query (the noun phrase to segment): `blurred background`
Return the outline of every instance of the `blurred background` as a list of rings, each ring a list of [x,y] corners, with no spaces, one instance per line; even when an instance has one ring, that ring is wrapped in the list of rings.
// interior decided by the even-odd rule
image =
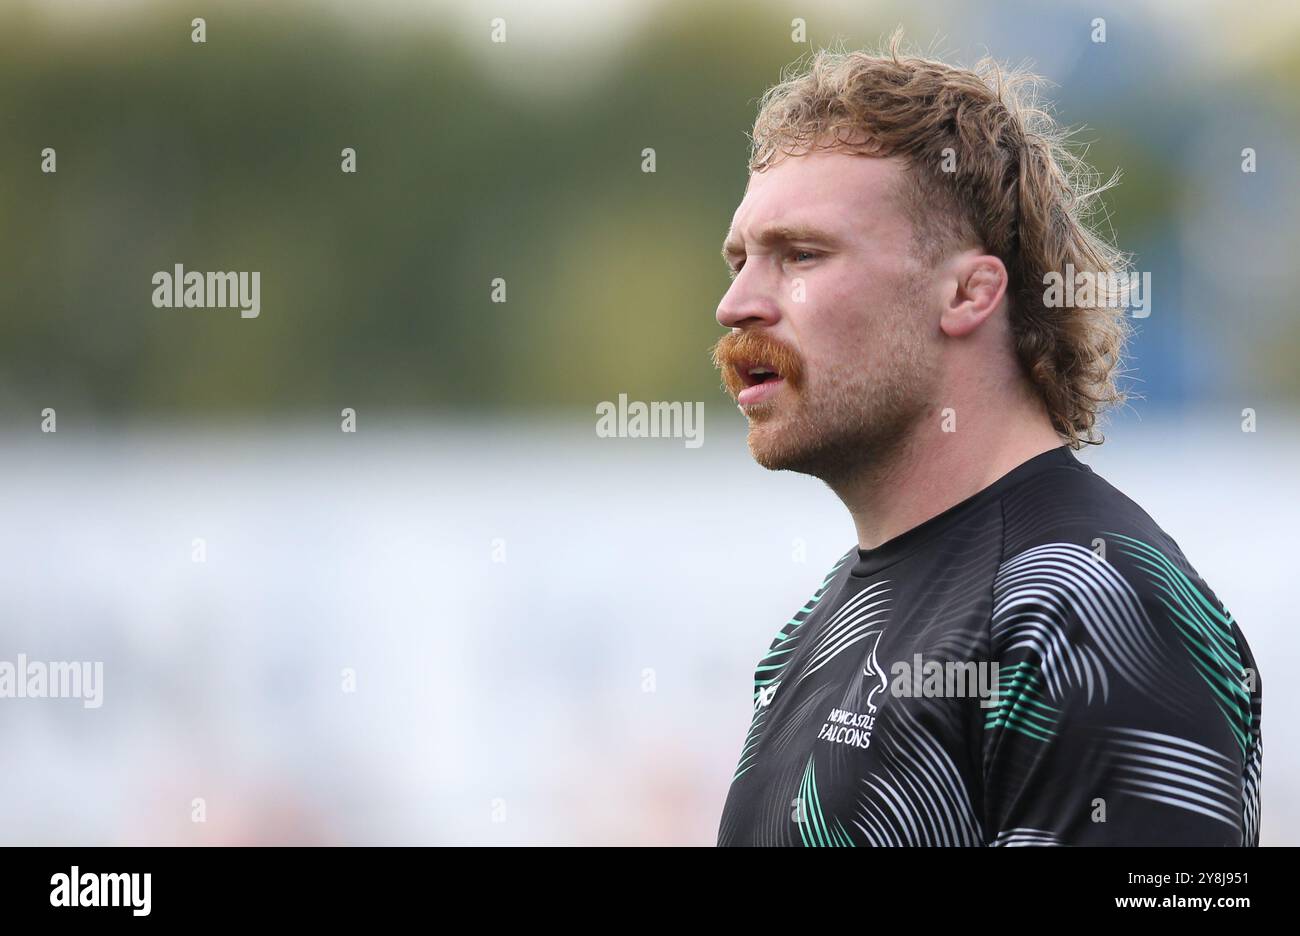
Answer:
[[[1242,11],[1225,2],[936,2],[924,6],[835,2],[257,2],[142,0],[2,0],[0,37],[0,659],[104,661],[104,702],[0,700],[0,842],[12,844],[453,843],[711,844],[750,715],[753,667],[775,633],[855,539],[849,516],[819,481],[758,469],[708,358],[727,275],[717,251],[746,183],[747,136],[760,94],[812,46],[874,46],[899,23],[911,41],[964,65],[986,52],[1051,78],[1058,117],[1076,127],[1096,169],[1124,177],[1106,196],[1110,228],[1154,285],[1151,317],[1134,321],[1129,405],[1111,416],[1105,446],[1079,455],[1159,520],[1242,626],[1260,666],[1264,688],[1263,844],[1300,843],[1297,661],[1293,531],[1300,528],[1300,317],[1292,281],[1300,238],[1300,6],[1277,1]],[[261,270],[261,312],[153,307],[151,275],[179,264],[190,270]],[[597,437],[594,407],[624,393],[632,400],[704,401],[703,442]],[[342,148],[356,149],[357,173],[340,172]],[[39,171],[44,148],[56,149],[57,174]],[[191,42],[193,16],[206,18],[206,43]],[[340,432],[342,409],[355,409],[357,432]],[[793,18],[805,19],[808,43],[791,41]],[[44,409],[57,411],[57,433],[41,432]],[[1240,430],[1244,408],[1257,412],[1257,432]],[[505,19],[506,42],[492,42],[493,17]],[[643,148],[656,150],[656,172],[642,172]],[[1256,150],[1257,171],[1241,171],[1245,147]]]

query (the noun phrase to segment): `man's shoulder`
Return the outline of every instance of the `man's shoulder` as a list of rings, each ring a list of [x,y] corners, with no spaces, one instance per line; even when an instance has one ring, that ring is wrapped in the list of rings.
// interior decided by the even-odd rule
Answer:
[[[1185,555],[1179,545],[1142,507],[1093,471],[1078,470],[1045,472],[1009,495],[1004,506],[1004,548],[995,579],[991,638],[995,652],[1032,651],[1047,660],[1057,655],[1070,661],[1073,672],[1091,673],[1098,685],[1130,684],[1147,698],[1188,700],[1196,687],[1228,717],[1229,728],[1244,746],[1258,729],[1259,678],[1248,643],[1232,614]]]
[[[1003,530],[1000,569],[1019,566],[1035,555],[1068,554],[1084,550],[1120,569],[1128,578],[1136,565],[1150,570],[1153,566],[1201,580],[1179,545],[1141,505],[1088,466],[1079,463],[1073,467],[1061,467],[1036,475],[1007,493],[1002,502]],[[1130,584],[1140,588],[1147,580],[1138,575]]]
[[[1003,505],[1003,547],[994,584],[995,630],[1030,606],[1052,625],[1087,631],[1096,642],[1121,644],[1139,633],[1159,642],[1183,646],[1198,659],[1205,656],[1236,669],[1255,665],[1246,640],[1231,612],[1169,533],[1140,505],[1091,469],[1084,467],[1042,473],[1010,492]]]

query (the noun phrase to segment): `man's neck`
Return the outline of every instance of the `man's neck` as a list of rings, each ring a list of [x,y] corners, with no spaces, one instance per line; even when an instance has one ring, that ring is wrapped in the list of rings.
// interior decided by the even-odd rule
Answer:
[[[1047,419],[1045,411],[1029,415],[1007,414],[1002,418],[992,418],[986,426],[964,425],[960,431],[942,432],[937,419],[926,419],[924,429],[919,425],[893,450],[867,462],[855,475],[826,482],[848,508],[855,524],[860,549],[873,549],[967,499],[1029,459],[1065,444]]]

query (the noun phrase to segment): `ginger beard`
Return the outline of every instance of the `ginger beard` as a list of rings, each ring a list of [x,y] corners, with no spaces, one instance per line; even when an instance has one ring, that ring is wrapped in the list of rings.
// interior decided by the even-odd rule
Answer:
[[[931,407],[938,382],[937,361],[926,343],[924,307],[913,284],[900,290],[886,321],[877,322],[864,340],[862,353],[830,363],[809,367],[795,350],[754,329],[729,332],[716,343],[712,357],[733,400],[748,384],[743,374],[755,363],[772,368],[784,382],[771,398],[741,407],[749,422],[748,444],[754,460],[769,470],[788,470],[810,475],[832,484],[851,477],[870,465],[887,465]]]

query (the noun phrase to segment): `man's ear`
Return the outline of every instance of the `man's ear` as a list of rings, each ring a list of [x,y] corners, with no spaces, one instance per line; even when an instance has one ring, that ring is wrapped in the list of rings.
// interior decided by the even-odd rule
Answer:
[[[952,288],[946,297],[940,328],[951,337],[964,337],[976,329],[997,310],[1006,293],[1009,277],[1005,265],[998,257],[974,249],[955,256],[952,262],[952,275],[948,282]]]

